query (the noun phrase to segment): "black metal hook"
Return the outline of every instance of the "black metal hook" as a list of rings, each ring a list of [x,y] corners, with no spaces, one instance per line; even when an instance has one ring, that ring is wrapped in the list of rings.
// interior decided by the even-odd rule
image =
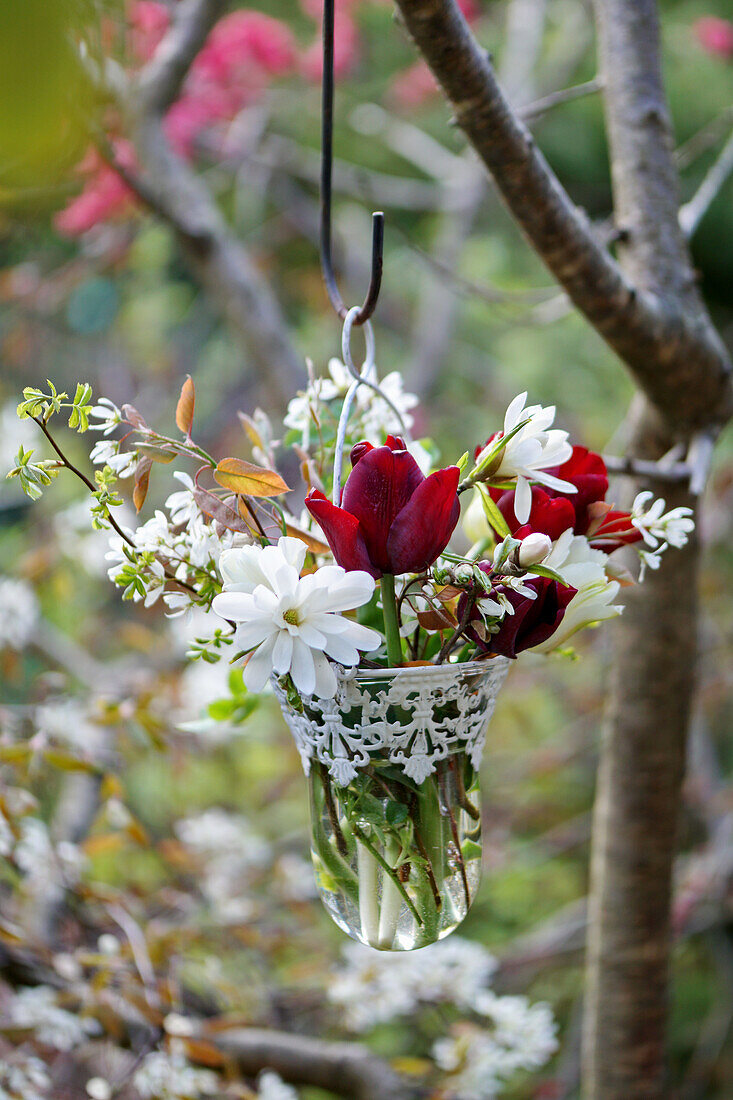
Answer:
[[[341,320],[346,317],[348,309],[338,289],[333,265],[331,227],[333,138],[334,62],[334,16],[335,0],[324,0],[323,19],[323,61],[322,118],[320,255],[324,281],[331,304]],[[376,306],[380,291],[383,263],[384,216],[383,212],[374,212],[372,228],[372,252],[370,284],[363,304],[353,323],[359,326],[370,318]]]

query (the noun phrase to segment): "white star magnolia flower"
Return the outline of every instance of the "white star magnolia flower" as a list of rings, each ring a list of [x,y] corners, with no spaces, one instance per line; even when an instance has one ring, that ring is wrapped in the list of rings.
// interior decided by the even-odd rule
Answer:
[[[678,507],[664,513],[666,501],[662,498],[658,498],[647,508],[648,503],[653,497],[652,492],[647,490],[639,493],[634,500],[631,512],[631,524],[640,531],[645,543],[655,551],[662,542],[679,549],[685,545],[695,526],[692,509],[688,507]]]
[[[336,677],[327,657],[347,666],[355,666],[359,660],[359,649],[371,653],[383,640],[377,632],[343,617],[341,612],[361,606],[371,598],[376,583],[370,575],[361,571],[348,572],[338,566],[325,566],[310,574],[299,577],[308,548],[297,538],[281,537],[276,546],[246,546],[222,552],[219,563],[225,590],[214,598],[212,608],[218,615],[239,624],[234,641],[243,650],[254,649],[244,670],[244,681],[250,691],[262,691],[273,671],[279,675],[290,674],[297,689],[305,695],[331,698],[336,692]]]
[[[577,589],[576,594],[569,603],[559,627],[548,639],[533,648],[533,652],[547,653],[566,643],[573,634],[587,626],[593,625],[621,614],[623,607],[612,603],[620,588],[619,582],[608,579],[605,570],[607,558],[603,551],[591,549],[586,536],[575,536],[570,528],[561,534],[543,564],[561,574],[566,584]]]
[[[557,429],[549,430],[555,415],[555,406],[544,408],[539,405],[524,407],[528,394],[524,392],[516,397],[506,411],[502,435],[506,436],[524,420],[529,420],[508,442],[502,453],[499,467],[491,476],[497,480],[517,477],[514,506],[516,518],[522,524],[528,521],[531,509],[531,482],[535,482],[563,492],[577,492],[575,485],[547,473],[545,469],[561,465],[572,456],[572,448],[568,441],[568,433]],[[485,452],[497,445],[495,440],[485,448]],[[482,454],[476,461],[481,462]]]

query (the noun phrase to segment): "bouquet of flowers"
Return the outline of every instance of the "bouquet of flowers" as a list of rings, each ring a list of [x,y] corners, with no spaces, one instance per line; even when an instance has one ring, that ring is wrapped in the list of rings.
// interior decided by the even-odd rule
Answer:
[[[617,594],[632,578],[612,557],[621,546],[636,546],[643,569],[656,568],[666,547],[683,545],[694,525],[688,508],[664,512],[664,502],[641,492],[628,513],[605,501],[609,484],[604,460],[552,426],[556,409],[527,404],[526,393],[512,400],[501,427],[450,466],[437,467],[431,447],[410,438],[415,402],[396,371],[378,382],[368,339],[367,363],[357,371],[344,341],[344,362],[331,360],[326,377],[316,376],[310,363],[307,388],[289,403],[282,443],[265,413],[239,414],[248,440],[249,457],[213,457],[193,439],[195,396],[192,380],[185,381],[174,415],[179,435],[161,434],[130,404],[119,409],[105,397],[93,405],[90,386],[80,382],[72,399],[54,389],[26,388],[18,415],[35,421],[54,454],[41,460],[22,446],[10,474],[34,500],[64,467],[79,477],[91,493],[93,526],[110,529],[109,576],[126,598],[149,606],[161,599],[172,616],[203,608],[212,627],[191,646],[193,659],[241,663],[248,698],[238,700],[243,717],[253,709],[255,694],[273,688],[310,776],[313,859],[319,891],[334,921],[355,939],[384,950],[405,950],[429,943],[450,933],[465,916],[477,890],[481,856],[478,769],[486,726],[510,663],[524,651],[566,650],[573,634],[618,614]],[[119,522],[119,483],[132,479],[132,501],[142,511],[154,468],[175,462],[191,468],[174,472],[182,487],[136,529]],[[92,476],[75,466],[52,431],[59,415],[77,432],[102,432],[91,452]],[[304,485],[300,493],[290,490],[277,468],[282,456],[295,451]]]

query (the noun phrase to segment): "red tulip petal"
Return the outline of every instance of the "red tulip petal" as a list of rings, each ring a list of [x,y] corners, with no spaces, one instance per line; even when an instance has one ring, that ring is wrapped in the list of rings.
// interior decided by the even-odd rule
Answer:
[[[312,489],[308,494],[305,500],[306,507],[320,525],[337,562],[346,570],[364,570],[377,579],[381,576],[380,570],[373,565],[369,557],[357,518],[342,508],[338,508],[318,490]]]
[[[358,460],[347,480],[342,499],[343,508],[357,518],[369,557],[375,567],[383,572],[391,572],[387,541],[393,521],[425,479],[413,457],[406,451],[392,451],[387,445],[371,450]]]
[[[460,511],[457,490],[460,473],[458,467],[452,466],[432,474],[419,485],[393,522],[387,543],[392,572],[397,573],[421,571],[431,565],[446,547],[458,521]]]

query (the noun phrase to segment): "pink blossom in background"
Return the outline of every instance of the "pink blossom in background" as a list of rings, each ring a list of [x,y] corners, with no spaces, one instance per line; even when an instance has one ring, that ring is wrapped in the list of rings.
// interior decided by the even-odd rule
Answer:
[[[693,29],[698,41],[706,52],[729,60],[733,58],[733,22],[717,17],[709,16],[698,19],[693,25]]]
[[[130,26],[130,45],[134,57],[141,62],[149,60],[153,55],[170,24],[170,13],[168,8],[156,0],[133,0],[128,9],[128,15]]]
[[[105,162],[96,150],[90,149],[79,167],[79,172],[88,179],[81,193],[62,211],[55,217],[55,225],[59,232],[69,236],[77,236],[121,213],[128,213],[135,201],[135,197],[118,173]],[[123,139],[117,139],[113,142],[116,160],[128,171],[136,171],[135,151],[131,144]]]
[[[346,11],[337,9],[334,22],[334,76],[338,79],[349,75],[357,63],[359,52],[359,37],[356,23]],[[314,82],[320,82],[322,75],[322,45],[319,28],[319,37],[304,53],[301,64],[301,71],[306,78]]]
[[[212,30],[192,67],[192,75],[223,84],[230,84],[253,68],[273,76],[293,70],[296,62],[296,43],[288,27],[281,21],[258,12],[250,11],[236,11],[221,19]]]
[[[391,86],[390,96],[399,107],[407,109],[418,107],[434,96],[437,90],[437,84],[428,66],[422,61],[418,61],[396,77]]]

